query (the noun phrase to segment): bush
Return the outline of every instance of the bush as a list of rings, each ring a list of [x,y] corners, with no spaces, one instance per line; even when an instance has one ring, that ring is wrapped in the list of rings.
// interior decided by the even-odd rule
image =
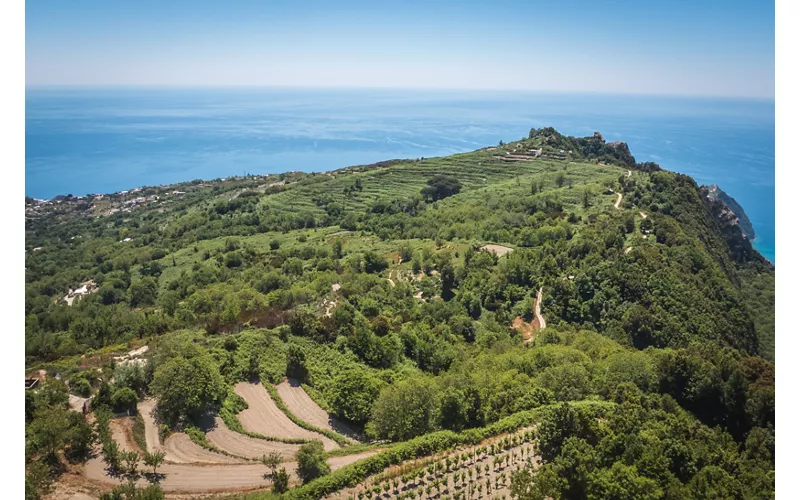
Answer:
[[[124,387],[114,392],[111,399],[112,405],[116,412],[127,412],[131,414],[136,412],[136,406],[138,401],[138,397],[135,391],[127,387]]]
[[[89,397],[91,394],[91,385],[87,379],[83,378],[78,378],[70,384],[73,393],[85,398]]]
[[[315,440],[303,445],[302,445],[296,454],[297,468],[298,476],[306,483],[319,477],[330,474],[330,467],[326,460],[324,448],[321,441]]]

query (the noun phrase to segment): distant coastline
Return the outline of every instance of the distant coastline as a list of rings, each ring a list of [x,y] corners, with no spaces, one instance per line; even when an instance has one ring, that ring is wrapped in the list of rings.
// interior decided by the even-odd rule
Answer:
[[[100,92],[30,88],[26,96],[26,195],[47,199],[59,194],[111,193],[144,185],[174,184],[180,181],[293,171],[324,172],[350,165],[368,164],[388,159],[447,156],[522,137],[532,127],[553,126],[569,135],[584,136],[601,129],[609,141],[626,140],[639,161],[654,161],[670,170],[690,175],[700,184],[720,183],[745,208],[767,258],[774,260],[774,199],[774,102],[760,100],[524,93],[320,90],[240,89],[233,91],[197,89],[105,89]]]

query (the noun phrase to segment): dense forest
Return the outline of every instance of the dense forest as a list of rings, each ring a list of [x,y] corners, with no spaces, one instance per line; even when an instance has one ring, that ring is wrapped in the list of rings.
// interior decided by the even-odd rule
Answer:
[[[104,195],[66,196],[46,203],[26,198],[25,344],[27,372],[48,372],[38,391],[26,391],[26,489],[29,498],[40,498],[68,464],[84,462],[93,446],[108,450],[111,467],[124,468],[107,427],[113,413],[134,412],[143,398],[153,398],[164,435],[181,431],[211,450],[202,421],[212,414],[243,434],[238,417],[248,404],[232,389],[238,382],[258,380],[271,394],[286,377],[297,381],[319,406],[349,426],[362,443],[352,449],[382,451],[364,461],[331,472],[321,455],[347,451],[343,436],[305,425],[344,446],[336,452],[302,447],[297,459],[301,485],[285,486],[274,469],[274,491],[253,493],[258,498],[282,493],[290,498],[318,498],[358,483],[390,465],[471,443],[479,438],[533,424],[540,467],[518,467],[507,484],[514,498],[770,498],[774,496],[774,267],[758,254],[719,200],[713,199],[690,177],[636,161],[624,142],[607,143],[601,134],[577,139],[544,127],[520,140],[450,157],[392,161],[322,173],[240,177]],[[68,394],[92,398],[93,425],[67,407]],[[116,364],[112,356],[146,344],[149,348],[144,364]],[[157,488],[108,492],[109,498],[159,498],[163,493]]]

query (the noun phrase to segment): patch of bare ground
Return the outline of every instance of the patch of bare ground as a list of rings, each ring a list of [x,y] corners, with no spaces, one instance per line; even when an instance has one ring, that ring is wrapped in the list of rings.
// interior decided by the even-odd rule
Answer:
[[[301,445],[291,444],[275,441],[270,441],[252,437],[233,431],[227,427],[220,417],[215,417],[213,428],[206,429],[206,438],[209,443],[214,446],[229,453],[252,459],[257,459],[266,454],[274,452],[278,452],[285,458],[292,458]],[[272,436],[276,436],[273,432]]]
[[[247,461],[234,457],[229,456],[206,449],[192,441],[190,437],[184,433],[174,433],[168,437],[163,447],[166,454],[166,459],[174,463],[199,463],[222,464],[247,463]]]
[[[249,407],[238,415],[243,427],[248,431],[271,437],[288,438],[295,438],[311,440],[322,440],[325,450],[331,450],[339,448],[337,443],[324,435],[304,429],[296,424],[283,413],[277,406],[261,383],[238,382],[234,388],[235,392],[240,396],[245,399]]]
[[[132,431],[133,420],[130,416],[117,419],[111,419],[109,422],[109,427],[111,432],[112,438],[116,442],[119,447],[120,451],[128,452],[130,451],[143,452],[141,451],[133,438]]]
[[[292,379],[288,379],[276,386],[277,391],[290,411],[298,418],[316,427],[339,433],[355,441],[357,434],[349,425],[334,416],[329,414],[316,403],[306,392],[301,385],[299,381]]]
[[[245,464],[166,464],[159,467],[160,483],[163,490],[171,495],[204,493],[239,492],[262,489],[269,485],[269,478],[265,476],[268,470],[264,465],[250,462]],[[84,471],[86,479],[100,484],[113,485],[125,482],[125,478],[109,476],[101,458],[94,458],[88,461]],[[350,464],[378,453],[381,450],[373,450],[363,453],[330,458],[329,463],[333,471]],[[290,484],[299,484],[299,479],[296,474],[297,463],[293,461],[287,461],[282,464],[290,475]],[[148,483],[144,477],[137,482],[143,486]]]
[[[499,257],[501,257],[508,253],[512,252],[515,249],[508,247],[504,246],[495,244],[488,244],[481,247],[480,246],[480,250],[495,253]]]
[[[149,451],[161,450],[161,446],[158,426],[155,421],[155,411],[156,401],[150,397],[139,402],[137,406],[137,410],[142,416],[144,423],[146,445]]]

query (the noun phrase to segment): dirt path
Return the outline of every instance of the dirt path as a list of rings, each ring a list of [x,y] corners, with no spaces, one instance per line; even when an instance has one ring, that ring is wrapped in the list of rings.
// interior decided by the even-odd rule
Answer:
[[[236,432],[227,427],[219,417],[215,417],[214,424],[214,428],[206,430],[206,439],[212,445],[220,449],[233,454],[248,458],[256,459],[265,454],[276,452],[280,453],[285,459],[293,457],[299,448],[300,444],[292,444],[255,438]]]
[[[619,206],[622,200],[622,196],[623,197],[622,193],[616,193],[617,197],[617,199],[615,203],[614,204],[615,209],[619,209],[620,208]]]
[[[82,413],[84,403],[88,400],[85,398],[83,398],[70,394],[68,399],[70,410],[80,413]]]
[[[272,437],[290,438],[313,439],[321,440],[326,450],[331,450],[339,448],[337,443],[323,435],[302,428],[290,420],[277,406],[272,400],[266,389],[259,383],[238,382],[234,388],[235,392],[247,401],[249,408],[243,411],[238,415],[243,427],[249,431]]]
[[[160,482],[162,489],[170,493],[181,493],[220,492],[262,488],[269,486],[270,482],[264,476],[268,469],[262,464],[247,463],[249,464],[222,464],[214,465],[192,464],[166,464],[161,466],[158,471],[163,477]],[[123,479],[108,476],[101,458],[94,458],[87,462],[84,472],[86,478],[108,484],[121,484]],[[329,463],[333,471],[357,461],[379,453],[379,449],[359,454],[330,458]],[[299,482],[296,472],[297,463],[293,461],[287,461],[282,464],[290,475],[291,483]],[[138,481],[142,485],[147,484],[144,478]]]
[[[120,451],[124,452],[135,451],[140,452],[139,448],[129,438],[126,428],[127,423],[122,421],[124,419],[111,419],[109,422],[109,426],[113,440],[116,441]]]
[[[291,412],[296,416],[302,420],[321,429],[325,429],[345,435],[353,440],[356,435],[352,428],[345,423],[334,416],[329,414],[317,404],[306,392],[297,380],[289,379],[284,381],[276,387],[279,394]]]
[[[632,247],[627,247],[624,252],[626,254],[628,254],[631,250],[632,252]]]
[[[640,216],[644,219],[646,219],[647,218],[647,214],[643,212],[640,211]]]
[[[160,440],[158,427],[155,421],[155,411],[156,401],[151,398],[138,402],[137,409],[143,418],[145,426],[145,434],[146,444],[149,451],[161,450],[162,448]]]
[[[543,287],[541,287],[537,293],[537,297],[535,303],[535,309],[534,307],[535,317],[536,321],[538,321],[538,330],[546,328],[546,323],[544,318],[541,314],[541,304],[543,292]]]
[[[633,171],[629,170],[628,169],[626,177],[629,177],[627,178],[631,177],[632,173],[632,172]]]

